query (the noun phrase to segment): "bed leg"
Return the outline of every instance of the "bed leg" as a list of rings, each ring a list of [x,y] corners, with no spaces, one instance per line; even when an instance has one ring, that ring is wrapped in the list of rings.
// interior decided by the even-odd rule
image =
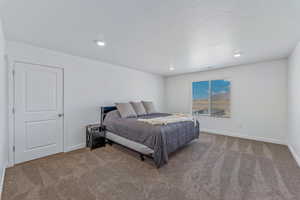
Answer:
[[[111,147],[113,144],[113,142],[109,140],[107,140],[107,142]]]
[[[140,154],[140,157],[141,161],[144,161],[145,159],[143,154]]]

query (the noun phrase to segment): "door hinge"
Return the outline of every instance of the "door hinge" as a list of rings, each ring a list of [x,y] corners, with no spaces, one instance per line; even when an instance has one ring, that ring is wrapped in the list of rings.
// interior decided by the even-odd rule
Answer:
[[[15,70],[13,68],[12,73],[12,75],[15,76]]]
[[[15,108],[12,108],[12,113],[15,114]]]
[[[13,152],[15,152],[15,146],[13,146]]]

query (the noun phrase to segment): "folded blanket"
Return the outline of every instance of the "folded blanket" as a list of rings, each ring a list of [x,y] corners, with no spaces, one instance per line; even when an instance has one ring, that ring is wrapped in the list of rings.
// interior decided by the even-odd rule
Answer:
[[[194,122],[195,126],[196,125],[196,121],[192,115],[190,115],[177,113],[169,116],[160,117],[147,119],[138,119],[138,121],[139,121],[153,125],[166,125],[168,124],[181,122],[190,121]]]

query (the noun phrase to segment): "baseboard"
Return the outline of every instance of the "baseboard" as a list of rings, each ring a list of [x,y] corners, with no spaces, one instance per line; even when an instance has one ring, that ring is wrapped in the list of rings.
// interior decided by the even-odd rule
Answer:
[[[296,152],[292,145],[290,144],[288,144],[288,147],[290,151],[297,163],[300,168],[300,157]]]
[[[206,132],[214,134],[223,135],[228,136],[241,138],[246,139],[254,140],[264,142],[272,143],[277,144],[286,145],[286,142],[276,139],[260,137],[245,135],[241,135],[243,134],[236,133],[229,131],[209,129],[204,129],[206,128],[202,129],[201,128],[201,132]]]
[[[68,147],[68,151],[67,149],[68,153],[70,151],[72,151],[80,149],[85,148],[85,143],[80,143],[82,144],[79,144]]]
[[[0,185],[0,200],[1,200],[3,190],[4,184],[5,173],[7,165],[6,163],[3,167],[2,174],[1,173],[1,178],[0,182],[1,180]]]

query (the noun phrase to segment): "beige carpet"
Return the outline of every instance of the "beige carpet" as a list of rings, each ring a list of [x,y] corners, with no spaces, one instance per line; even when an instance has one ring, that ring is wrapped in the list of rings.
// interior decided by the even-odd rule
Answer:
[[[156,200],[219,200],[223,199],[234,200],[269,200],[300,199],[300,169],[292,157],[286,146],[272,144],[240,139],[231,137],[202,134],[201,139],[180,150],[170,157],[169,164],[159,169],[155,168],[151,161],[141,162],[137,155],[115,145],[91,151],[85,149],[65,154],[57,155],[21,164],[7,170],[4,187],[3,200],[92,200],[96,199],[111,200],[141,200],[145,199]]]

